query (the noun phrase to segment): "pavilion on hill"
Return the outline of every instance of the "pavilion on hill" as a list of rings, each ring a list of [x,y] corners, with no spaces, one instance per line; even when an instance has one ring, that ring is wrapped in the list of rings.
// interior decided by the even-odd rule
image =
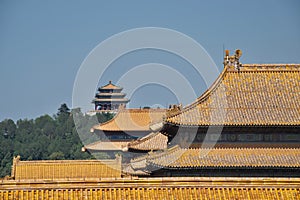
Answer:
[[[98,88],[98,93],[96,93],[93,103],[95,104],[95,111],[114,111],[118,110],[121,105],[124,105],[122,106],[126,107],[126,105],[129,101],[129,99],[125,98],[126,94],[121,92],[123,89],[124,88],[114,85],[110,80],[109,83],[106,85]]]

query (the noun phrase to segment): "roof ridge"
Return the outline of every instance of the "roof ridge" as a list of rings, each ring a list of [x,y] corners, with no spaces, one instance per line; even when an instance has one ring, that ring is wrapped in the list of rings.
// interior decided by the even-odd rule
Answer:
[[[86,160],[82,159],[78,160],[73,160],[69,159],[67,160],[21,160],[17,163],[21,164],[24,163],[22,164],[32,163],[30,164],[39,163],[69,163],[67,162],[82,163],[80,162],[84,163],[95,162],[99,163],[108,162],[116,162],[116,159],[99,159],[101,160],[96,159],[92,159]]]
[[[247,64],[242,64],[242,67],[257,67],[261,66],[266,67],[275,67],[273,66],[280,67],[300,67],[300,64],[298,63],[288,63],[290,64],[284,63],[260,63],[262,64],[256,63],[250,63],[252,64],[248,63],[249,64],[245,63]]]
[[[173,153],[177,151],[180,151],[182,149],[179,145],[175,145],[167,149],[159,151],[157,151],[151,154],[147,154],[149,155],[146,157],[147,162],[151,160],[151,159],[155,159],[161,157],[163,155],[165,155]]]
[[[158,132],[152,132],[143,137],[141,138],[137,138],[139,139],[132,141],[134,142],[129,143],[129,146],[140,144],[140,142],[143,142],[148,140],[154,137],[158,134],[160,133]]]
[[[229,67],[227,66],[225,66],[223,70],[219,75],[215,81],[213,83],[203,94],[196,98],[196,100],[190,104],[186,105],[181,111],[174,114],[174,115],[167,117],[170,118],[176,116],[191,109],[195,106],[196,106],[200,103],[207,99],[212,93],[216,88],[217,90],[217,86],[221,84],[221,82],[225,76],[228,71]],[[166,121],[168,121],[167,118]]]
[[[104,89],[102,88],[106,89],[104,88],[110,85],[118,89],[123,89],[123,88],[112,83],[112,81],[109,81],[109,83],[103,86],[100,86],[99,89]]]
[[[167,148],[167,136],[166,136],[159,132],[151,132],[151,133],[143,137],[138,139],[131,142],[127,145],[129,149],[141,150],[146,151],[152,151],[163,150]]]
[[[178,125],[188,125],[192,126],[201,125],[265,125],[296,125],[300,124],[299,111],[295,106],[298,104],[296,100],[298,95],[299,87],[298,75],[300,71],[300,64],[246,64],[237,69],[235,67],[226,65],[221,73],[210,87],[200,96],[193,102],[177,112],[171,113],[163,122]],[[266,112],[271,109],[274,113],[278,112],[283,113],[281,109],[286,110],[292,117],[288,118],[287,114],[282,114],[266,116],[256,118],[252,116],[258,116],[260,112]],[[288,94],[291,98],[284,99],[283,93],[280,95],[273,91],[279,91],[279,88]],[[219,116],[212,119],[214,111],[224,112],[224,116]],[[254,91],[261,91],[266,89],[266,94],[257,96]],[[260,111],[252,106],[263,106]],[[272,103],[268,100],[273,100],[276,107],[271,107]],[[277,105],[287,105],[282,107]],[[238,107],[243,105],[243,109]]]

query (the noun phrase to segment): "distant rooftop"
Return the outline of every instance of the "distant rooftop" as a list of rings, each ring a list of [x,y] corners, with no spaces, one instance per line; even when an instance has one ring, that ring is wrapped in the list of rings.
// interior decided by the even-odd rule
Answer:
[[[150,131],[150,126],[149,128],[150,123],[162,121],[163,117],[165,114],[166,109],[126,109],[122,108],[113,119],[104,123],[100,124],[94,126],[93,129],[97,130],[108,131]]]
[[[109,83],[99,88],[100,91],[100,89],[105,90],[121,90],[124,88],[115,85],[111,82],[113,81],[109,81]]]

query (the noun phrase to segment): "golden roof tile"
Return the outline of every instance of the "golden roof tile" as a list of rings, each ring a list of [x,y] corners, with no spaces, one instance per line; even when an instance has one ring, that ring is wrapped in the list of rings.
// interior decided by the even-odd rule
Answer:
[[[121,158],[117,157],[116,159],[112,160],[49,160],[27,161],[20,161],[14,162],[14,166],[13,178],[17,180],[23,180],[30,179],[41,180],[52,179],[50,180],[58,179],[62,179],[95,178],[93,177],[112,178],[121,177]]]
[[[114,118],[104,123],[100,124],[97,125],[93,127],[94,130],[111,131],[150,131],[149,124],[153,122],[162,121],[163,117],[165,114],[166,109],[120,109],[119,111]]]
[[[124,88],[115,85],[113,84],[112,83],[110,80],[108,84],[101,87],[98,89],[108,90],[112,90],[110,89],[115,90],[121,90]]]
[[[32,182],[4,181],[1,186],[0,194],[0,198],[4,200],[14,199],[18,199],[22,200],[27,199],[105,199],[123,199],[140,200],[145,199],[149,200],[166,199],[225,199],[223,200],[239,199],[300,199],[299,179],[283,178],[270,178],[266,179],[256,178],[210,178],[173,177],[167,178],[119,179],[101,180],[97,179],[98,181],[93,180],[81,181],[62,181]]]
[[[187,106],[180,111],[170,115],[166,118],[166,123],[181,125],[189,125],[193,126],[202,125],[289,125],[300,125],[300,64],[244,64],[239,70],[226,66],[223,71],[213,85],[193,103]]]
[[[139,150],[144,151],[159,150],[166,149],[167,147],[168,137],[159,132],[153,132],[143,137],[129,143],[128,144],[128,149],[131,150]]]
[[[126,149],[127,149],[127,144],[128,146],[129,141],[98,141],[84,146],[83,149],[83,151],[89,150],[96,151],[122,151]]]
[[[160,166],[170,168],[192,168],[215,167],[215,168],[222,167],[264,167],[262,168],[271,167],[300,167],[300,148],[224,148],[202,149],[201,148],[189,149],[182,148],[178,146],[175,146],[163,152],[154,153],[147,158],[147,163],[151,165]]]

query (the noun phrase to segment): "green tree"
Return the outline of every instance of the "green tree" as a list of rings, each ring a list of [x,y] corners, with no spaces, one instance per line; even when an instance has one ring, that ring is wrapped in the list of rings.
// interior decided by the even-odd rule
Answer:
[[[114,114],[109,112],[105,113],[97,113],[96,115],[99,123],[102,123],[107,121],[113,118],[114,116]]]
[[[35,118],[35,129],[39,128],[40,130],[41,128],[42,133],[49,137],[51,139],[53,137],[55,130],[56,124],[54,119],[48,115],[44,115],[40,117],[39,116],[36,120]]]
[[[49,157],[50,160],[61,160],[65,159],[65,156],[63,152],[59,151],[57,152],[53,152]]]
[[[0,124],[0,178],[10,174],[13,156],[20,155],[22,160],[41,160],[52,159],[56,160],[61,159],[93,159],[94,157],[88,152],[82,152],[81,149],[83,145],[81,141],[82,139],[86,144],[98,140],[95,134],[90,133],[90,128],[96,124],[98,119],[100,123],[102,123],[113,118],[114,115],[110,113],[100,113],[95,116],[84,115],[79,108],[73,109],[71,113],[70,110],[66,104],[62,104],[58,109],[57,114],[52,117],[46,114],[35,119],[19,119],[16,123],[10,119],[3,120]],[[104,153],[97,154],[98,158],[109,158],[108,154]],[[79,137],[78,132],[85,133]],[[75,127],[74,119],[76,122],[77,127]]]
[[[62,104],[61,104],[60,108],[57,110],[60,111],[56,114],[59,115],[60,115],[64,113],[70,114],[70,110],[66,104],[64,103]]]

